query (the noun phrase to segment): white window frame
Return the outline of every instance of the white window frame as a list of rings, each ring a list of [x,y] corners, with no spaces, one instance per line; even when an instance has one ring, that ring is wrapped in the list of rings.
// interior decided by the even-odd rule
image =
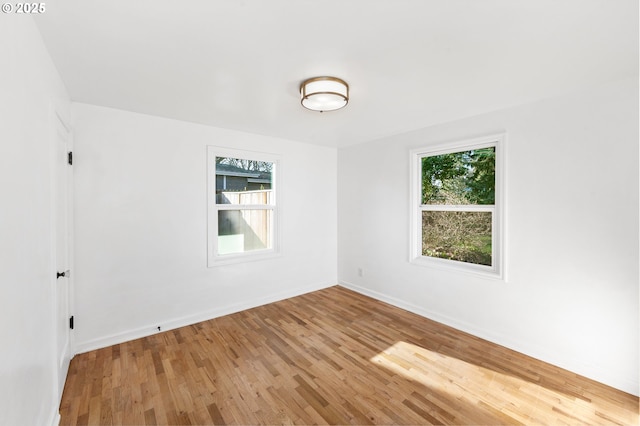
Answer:
[[[503,162],[504,155],[505,135],[500,134],[415,149],[410,151],[410,200],[411,204],[410,231],[410,263],[422,266],[440,268],[479,275],[485,277],[505,280],[504,207],[504,180],[505,170]],[[421,205],[422,174],[421,159],[427,157],[484,148],[495,147],[495,205],[470,205],[462,206],[440,205]],[[426,256],[422,255],[422,211],[465,211],[492,212],[492,266],[475,264],[459,261]]]
[[[281,197],[280,180],[281,174],[281,157],[275,154],[226,148],[214,146],[207,146],[207,171],[208,241],[208,267],[273,258],[279,256],[281,250],[280,243],[279,208]],[[271,198],[271,204],[250,205],[244,204],[216,204],[216,157],[223,157],[244,159],[256,161],[263,161],[273,163],[271,187],[272,191]],[[271,248],[222,255],[218,254],[218,213],[222,210],[271,210],[270,228],[272,241]]]

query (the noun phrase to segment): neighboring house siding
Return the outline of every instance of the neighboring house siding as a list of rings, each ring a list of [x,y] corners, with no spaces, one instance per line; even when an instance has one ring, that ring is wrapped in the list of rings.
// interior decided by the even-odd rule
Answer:
[[[271,189],[270,183],[250,182],[248,177],[240,176],[230,176],[216,175],[216,192],[225,191],[241,191],[250,190]],[[226,187],[225,184],[225,176],[226,178]]]
[[[248,185],[246,177],[238,176],[226,176],[226,187],[224,188],[221,186],[217,186],[217,189],[222,189],[226,191],[238,191],[249,190]],[[223,178],[221,175],[219,178]]]

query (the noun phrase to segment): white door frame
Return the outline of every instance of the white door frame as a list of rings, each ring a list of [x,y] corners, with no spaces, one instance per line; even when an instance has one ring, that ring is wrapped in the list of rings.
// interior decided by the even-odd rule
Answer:
[[[53,291],[52,309],[54,333],[53,342],[54,358],[54,389],[57,402],[60,403],[71,359],[75,353],[74,346],[73,333],[66,327],[67,336],[64,348],[60,348],[58,343],[60,339],[60,321],[64,320],[67,325],[68,318],[59,318],[59,306],[61,302],[68,308],[65,316],[70,317],[74,311],[73,271],[73,254],[73,203],[72,166],[66,163],[66,153],[72,150],[72,137],[71,126],[61,113],[61,109],[52,102],[51,115],[51,163],[50,167],[51,187],[52,257],[52,268],[51,275],[53,283]],[[66,238],[66,261],[64,266],[60,264],[59,259],[58,238]],[[60,174],[64,175],[62,184],[66,187],[66,206],[59,206],[60,199],[58,187]],[[58,224],[58,207],[64,208],[66,217],[64,235],[60,235]],[[59,285],[66,285],[65,301],[60,302],[58,298]],[[64,282],[60,281],[57,277],[57,272],[65,272]],[[58,145],[62,143],[63,147]]]

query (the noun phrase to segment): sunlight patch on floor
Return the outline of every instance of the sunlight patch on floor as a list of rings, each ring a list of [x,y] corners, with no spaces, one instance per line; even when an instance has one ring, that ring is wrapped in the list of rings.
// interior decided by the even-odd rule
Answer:
[[[526,423],[554,423],[575,421],[574,415],[583,420],[593,420],[588,423],[601,423],[606,420],[597,414],[601,410],[595,402],[577,398],[543,386],[537,383],[537,374],[532,371],[525,371],[530,380],[499,372],[405,342],[400,341],[369,359],[371,362],[397,374],[403,378],[418,382],[426,387],[425,394],[437,396],[440,402],[454,404],[458,402],[463,406],[484,407],[489,411],[502,413],[518,421]],[[620,412],[620,418],[615,420],[631,424],[638,421],[637,414],[629,412]]]

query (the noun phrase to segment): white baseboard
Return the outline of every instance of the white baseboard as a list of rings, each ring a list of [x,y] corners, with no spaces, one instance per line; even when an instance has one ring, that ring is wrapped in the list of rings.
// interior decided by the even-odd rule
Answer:
[[[161,322],[162,330],[157,330],[157,321],[150,325],[98,338],[83,342],[76,342],[75,349],[75,354],[87,352],[166,331],[190,325],[249,309],[319,290],[336,285],[336,282],[326,282],[291,289],[264,297],[256,298],[208,311],[200,312],[178,318],[170,319]]]
[[[581,361],[564,357],[560,354],[553,353],[543,348],[537,347],[526,342],[518,341],[511,338],[441,314],[424,308],[394,297],[341,280],[339,285],[354,291],[381,301],[473,335],[486,340],[567,370],[636,396],[639,396],[640,383],[637,378],[614,376],[603,368],[592,365],[587,365]]]
[[[58,412],[59,405],[55,407],[54,412],[50,417],[51,421],[48,424],[51,426],[59,426],[61,418],[59,411]]]

